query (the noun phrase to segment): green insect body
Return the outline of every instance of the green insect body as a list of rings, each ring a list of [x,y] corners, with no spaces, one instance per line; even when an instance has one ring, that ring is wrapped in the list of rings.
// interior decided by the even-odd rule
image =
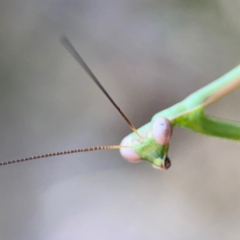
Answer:
[[[156,120],[163,117],[167,119],[171,122],[172,127],[178,126],[189,129],[195,132],[208,135],[235,140],[240,140],[240,123],[236,122],[223,120],[215,117],[210,117],[204,114],[204,108],[240,85],[240,64],[238,67],[211,83],[190,95],[182,101],[154,115],[151,121],[137,130],[144,139],[141,139],[134,133],[129,134],[125,139],[132,144],[131,146],[135,152],[139,155],[139,159],[149,161],[156,167],[166,169],[165,160],[167,158],[169,147],[169,143],[165,145],[162,145],[156,142],[153,135],[153,125]],[[121,153],[124,152],[121,148]]]

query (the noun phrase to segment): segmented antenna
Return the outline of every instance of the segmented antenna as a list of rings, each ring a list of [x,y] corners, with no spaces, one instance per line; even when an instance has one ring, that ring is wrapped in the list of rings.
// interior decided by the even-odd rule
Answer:
[[[86,152],[100,150],[110,150],[124,148],[132,148],[128,146],[113,145],[109,145],[111,146],[100,146],[85,148],[71,150],[59,152],[52,153],[40,155],[33,156],[25,158],[17,159],[9,161],[4,162],[0,162],[0,166],[5,165],[7,165],[15,163],[22,162],[39,159],[44,158],[57,156],[70,154],[82,152]]]
[[[143,140],[143,137],[139,134],[137,130],[134,126],[122,111],[112,98],[105,89],[100,82],[93,73],[84,61],[71,43],[66,36],[63,36],[61,39],[62,44],[63,44],[68,51],[75,59],[86,72],[101,90],[121,115],[128,124],[132,130],[139,138]]]
[[[143,139],[143,138],[125,115],[114,101],[107,92],[92,72],[80,56],[68,39],[65,36],[60,39],[65,47],[69,52],[83,68],[91,78],[93,80],[106,96],[118,111],[128,124],[132,130],[132,131],[136,133],[139,138]],[[124,148],[132,148],[129,146],[114,145],[111,145],[107,146],[100,146],[70,150],[65,151],[46,154],[33,156],[25,158],[17,159],[9,161],[4,162],[0,162],[0,166],[5,165],[21,162],[39,159],[44,158],[57,156],[70,154],[82,152],[86,152],[100,150],[108,150]]]

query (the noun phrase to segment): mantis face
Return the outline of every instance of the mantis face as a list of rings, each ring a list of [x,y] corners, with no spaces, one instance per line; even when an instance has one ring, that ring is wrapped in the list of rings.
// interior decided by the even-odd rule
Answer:
[[[152,132],[147,135],[143,140],[134,138],[131,134],[123,139],[121,143],[122,146],[131,146],[131,148],[121,148],[120,151],[121,154],[127,161],[135,163],[144,160],[151,162],[153,166],[158,169],[167,169],[171,166],[171,162],[167,155],[169,147],[169,143],[171,138],[172,132],[172,124],[167,118],[161,117],[157,119],[153,122]]]

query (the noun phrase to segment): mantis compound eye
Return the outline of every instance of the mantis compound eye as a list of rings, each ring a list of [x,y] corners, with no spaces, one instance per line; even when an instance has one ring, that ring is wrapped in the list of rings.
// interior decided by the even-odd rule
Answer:
[[[154,139],[155,139],[157,143],[164,146],[169,144],[171,136],[172,136],[172,127],[171,123],[167,118],[161,117],[154,122],[153,127],[153,133]]]
[[[130,162],[135,163],[140,162],[141,160],[140,156],[132,149],[130,148],[121,148],[120,150],[120,154],[121,154],[123,158]],[[131,137],[125,137],[122,141],[120,145],[123,146],[130,146],[132,145],[131,141]]]

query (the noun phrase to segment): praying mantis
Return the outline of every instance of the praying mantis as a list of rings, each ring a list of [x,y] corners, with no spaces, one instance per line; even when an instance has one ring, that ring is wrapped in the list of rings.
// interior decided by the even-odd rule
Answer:
[[[115,102],[102,85],[67,38],[62,36],[62,43],[68,51],[82,67],[118,111],[130,127],[132,132],[122,140],[120,145],[99,146],[87,148],[83,148],[52,153],[28,157],[5,162],[0,162],[0,165],[5,165],[32,160],[81,152],[86,152],[98,150],[104,150],[119,149],[122,156],[129,162],[139,162],[143,160],[150,162],[154,168],[161,169],[167,169],[171,166],[171,162],[168,156],[168,152],[173,129],[176,126],[189,129],[195,132],[211,136],[234,140],[240,140],[240,122],[224,120],[219,118],[205,115],[204,111],[205,107],[216,101],[231,91],[237,88],[240,84],[240,65],[221,77],[190,95],[178,103],[170,107],[155,114],[152,118],[150,122],[137,129],[134,126]]]

